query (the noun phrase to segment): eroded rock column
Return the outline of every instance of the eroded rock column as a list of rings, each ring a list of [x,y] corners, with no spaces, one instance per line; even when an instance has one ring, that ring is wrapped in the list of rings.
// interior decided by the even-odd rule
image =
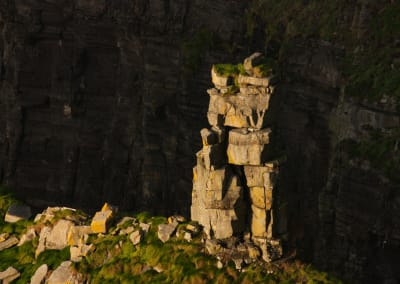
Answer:
[[[267,261],[278,258],[282,255],[280,241],[275,238],[273,230],[274,211],[273,207],[274,187],[278,171],[278,163],[272,160],[276,157],[269,147],[271,130],[268,126],[267,120],[270,97],[273,93],[277,78],[265,64],[265,60],[261,54],[256,53],[245,59],[244,64],[234,65],[214,65],[211,71],[212,81],[215,87],[207,91],[210,96],[210,101],[207,115],[211,128],[201,130],[203,149],[197,153],[197,163],[193,171],[193,185],[191,215],[193,219],[203,225],[208,237],[222,239],[237,236],[246,231],[251,232],[251,240],[261,249],[263,258]]]

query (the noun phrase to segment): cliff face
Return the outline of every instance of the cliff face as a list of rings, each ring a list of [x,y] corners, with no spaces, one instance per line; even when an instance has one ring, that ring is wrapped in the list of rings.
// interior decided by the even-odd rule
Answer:
[[[9,184],[20,195],[38,205],[62,201],[84,207],[98,207],[104,200],[137,210],[144,209],[159,213],[176,211],[187,214],[190,206],[192,169],[200,143],[198,131],[207,125],[206,116],[208,97],[205,92],[210,86],[209,70],[213,63],[236,62],[254,50],[264,51],[277,59],[282,79],[269,109],[275,113],[273,130],[286,156],[286,162],[281,168],[277,194],[280,215],[275,220],[276,229],[301,258],[313,261],[321,268],[336,272],[350,280],[362,282],[398,281],[400,277],[395,258],[400,252],[400,215],[399,154],[398,61],[399,33],[394,29],[399,5],[388,1],[336,1],[340,7],[324,6],[321,11],[308,2],[285,7],[276,17],[262,18],[286,3],[262,0],[248,2],[247,35],[253,39],[244,41],[244,1],[105,1],[57,1],[12,0],[0,2],[1,51],[0,132],[0,172],[2,182]],[[332,18],[337,31],[328,25],[323,25],[318,35],[318,21],[331,24]],[[309,10],[315,9],[321,17],[306,17]],[[357,43],[347,43],[349,37]],[[303,25],[293,23],[297,18]],[[296,26],[305,30],[293,30]]]
[[[191,168],[194,163],[193,154],[200,143],[197,132],[205,123],[204,113],[207,100],[203,93],[209,82],[209,68],[215,60],[229,56],[218,44],[227,41],[238,42],[242,32],[240,13],[242,4],[238,1],[148,1],[4,1],[0,4],[2,33],[0,49],[2,55],[0,165],[1,179],[24,197],[37,205],[61,201],[93,209],[106,199],[125,208],[145,209],[160,213],[168,211],[188,212],[191,186]]]

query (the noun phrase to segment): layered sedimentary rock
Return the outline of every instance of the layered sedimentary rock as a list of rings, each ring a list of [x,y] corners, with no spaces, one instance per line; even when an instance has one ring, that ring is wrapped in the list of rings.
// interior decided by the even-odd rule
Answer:
[[[270,141],[271,129],[266,127],[267,124],[265,118],[273,88],[272,81],[261,74],[255,75],[257,66],[262,64],[263,58],[261,54],[256,53],[245,59],[244,65],[246,74],[237,74],[219,75],[214,65],[211,71],[212,78],[215,88],[208,91],[210,98],[208,113],[208,119],[212,129],[201,129],[203,149],[197,153],[197,164],[193,170],[193,185],[191,215],[192,219],[197,221],[204,226],[205,231],[210,238],[224,239],[239,235],[247,230],[251,232],[252,239],[262,250],[264,259],[269,260],[280,257],[282,253],[279,240],[274,240],[273,228],[273,205],[274,177],[277,172],[276,163],[270,161],[266,150]],[[250,221],[247,215],[250,211]]]
[[[127,209],[144,210],[158,213],[179,212],[188,215],[191,185],[191,169],[194,163],[193,152],[201,144],[194,131],[204,126],[207,122],[201,111],[207,103],[200,91],[207,87],[209,80],[208,67],[218,58],[223,60],[232,57],[222,50],[211,46],[210,40],[227,41],[239,41],[243,27],[241,20],[244,1],[227,1],[137,0],[106,1],[102,0],[57,1],[23,0],[19,1],[0,1],[0,182],[7,184],[22,198],[39,207],[61,203],[91,209],[97,208],[107,201]]]

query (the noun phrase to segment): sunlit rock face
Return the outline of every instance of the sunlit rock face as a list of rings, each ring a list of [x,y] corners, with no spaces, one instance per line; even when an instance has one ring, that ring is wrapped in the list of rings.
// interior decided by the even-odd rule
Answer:
[[[210,98],[208,116],[211,129],[204,129],[200,131],[204,147],[197,154],[197,164],[193,170],[193,184],[191,218],[203,225],[205,232],[209,238],[224,239],[242,236],[246,233],[250,233],[252,240],[261,250],[263,259],[269,261],[282,257],[282,249],[273,228],[274,218],[273,200],[274,180],[271,176],[276,176],[277,172],[276,162],[270,160],[274,156],[268,156],[264,150],[269,148],[271,128],[265,128],[268,124],[264,118],[268,108],[269,102],[276,80],[271,80],[263,74],[253,75],[258,65],[262,66],[263,56],[258,52],[245,59],[243,64],[245,71],[239,71],[246,74],[224,74],[224,65],[220,66],[219,73],[216,66],[211,69],[212,81],[216,87],[208,91]],[[228,69],[234,69],[233,65]]]

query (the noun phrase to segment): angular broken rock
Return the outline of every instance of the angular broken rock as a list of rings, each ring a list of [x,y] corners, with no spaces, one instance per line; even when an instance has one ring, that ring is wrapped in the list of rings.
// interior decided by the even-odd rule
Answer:
[[[46,249],[46,240],[49,235],[51,231],[51,227],[47,226],[44,226],[40,232],[39,238],[39,242],[35,252],[35,255],[36,257],[42,252]]]
[[[265,77],[261,78],[249,76],[241,75],[239,75],[238,78],[238,82],[241,87],[248,85],[256,86],[267,87],[271,85],[275,85],[278,81],[278,77],[276,76],[272,76],[267,78]]]
[[[211,70],[211,76],[212,82],[218,90],[219,89],[220,89],[234,84],[234,78],[230,76],[225,76],[219,75],[216,71],[215,67],[213,66]]]
[[[132,226],[130,226],[125,229],[121,229],[119,233],[119,235],[127,235],[133,232],[134,231],[134,227]]]
[[[6,284],[10,283],[14,280],[18,278],[20,275],[19,271],[14,268],[10,266],[5,271],[1,272],[0,273],[0,283]]]
[[[60,264],[60,266],[55,270],[54,270],[47,281],[48,284],[58,284],[75,283],[73,282],[72,282],[74,278],[71,269],[72,262],[70,261],[65,261]]]
[[[168,224],[160,224],[158,227],[158,238],[164,243],[169,240],[171,236],[175,230],[178,225],[178,222],[176,221],[172,222],[174,223]]]
[[[262,54],[258,52],[256,52],[251,55],[244,60],[243,66],[246,72],[251,75],[253,74],[253,70],[252,69],[257,66],[262,64],[264,60],[264,58]]]
[[[5,221],[9,223],[14,223],[21,220],[28,219],[31,217],[31,209],[29,206],[20,204],[11,204],[5,216]]]
[[[40,284],[44,283],[44,280],[46,276],[48,271],[48,267],[47,264],[44,264],[39,267],[31,278],[31,280],[30,284]]]
[[[212,255],[214,255],[222,251],[223,249],[223,248],[218,240],[214,239],[207,239],[205,243],[205,247],[207,252]]]
[[[82,260],[82,257],[86,257],[89,253],[90,252],[94,249],[94,245],[92,244],[89,245],[81,244],[77,246],[71,246],[70,249],[70,257],[71,261],[76,262],[78,262]]]
[[[14,237],[16,236],[11,236],[11,237],[4,241],[0,243],[0,251],[7,249],[14,246],[19,242],[18,238]]]
[[[68,234],[67,241],[68,245],[73,246],[77,246],[77,245],[86,243],[90,234],[92,233],[92,230],[90,226],[72,226],[69,231]]]
[[[266,152],[264,149],[265,145],[269,143],[269,137],[271,130],[269,129],[264,129],[259,131],[249,132],[244,129],[234,129],[229,132],[229,142],[227,150],[228,160],[229,164],[242,165],[260,165],[266,162],[267,157]]]
[[[257,187],[252,187],[250,188],[249,189],[250,193],[250,197],[252,204],[253,205],[259,208],[266,210],[270,210],[272,206],[272,190],[271,188]]]
[[[32,241],[36,236],[36,232],[34,228],[29,228],[26,233],[22,235],[20,240],[18,244],[18,246],[20,246],[27,242]]]
[[[151,224],[145,223],[140,223],[139,226],[146,234],[148,232],[151,226]]]
[[[9,237],[9,233],[1,233],[0,236],[0,243],[4,241]]]
[[[244,166],[244,171],[246,178],[247,186],[250,187],[262,187],[260,186],[268,187],[272,186],[273,176],[275,175],[274,172],[276,172],[276,167],[273,163],[268,163],[264,166]]]
[[[55,225],[47,236],[45,241],[46,247],[46,248],[51,249],[56,249],[60,250],[68,246],[68,235],[70,230],[73,225],[74,224],[70,221],[65,220],[61,219]]]
[[[142,234],[140,230],[139,230],[132,232],[129,237],[129,238],[133,245],[137,245],[141,242],[142,238]]]
[[[103,211],[97,212],[96,213],[91,223],[91,228],[94,233],[106,233],[108,229],[109,224],[111,221],[113,213],[111,210],[107,210]]]

